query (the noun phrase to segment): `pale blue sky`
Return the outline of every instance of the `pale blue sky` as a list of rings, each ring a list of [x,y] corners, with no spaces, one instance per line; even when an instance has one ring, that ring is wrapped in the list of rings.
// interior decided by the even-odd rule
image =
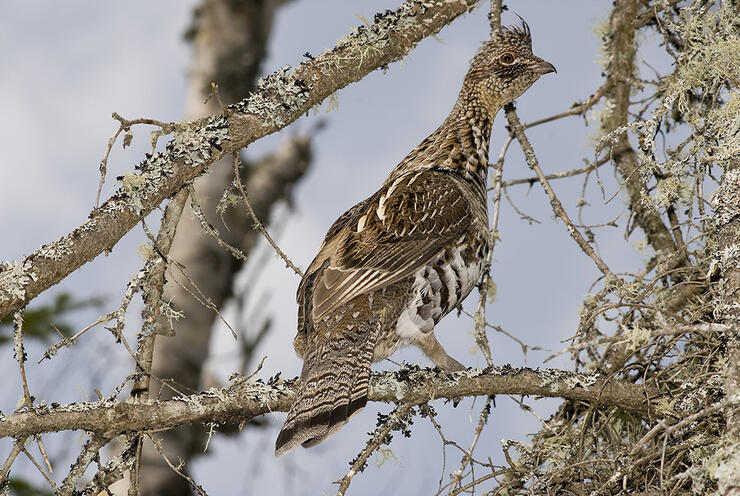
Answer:
[[[0,259],[15,259],[69,231],[85,219],[95,199],[99,162],[116,125],[109,115],[114,111],[128,118],[145,116],[167,121],[183,118],[189,47],[181,40],[195,1],[63,2],[27,2],[7,1],[0,22],[0,146],[5,154],[0,174]],[[267,152],[294,133],[311,129],[320,118],[329,125],[316,137],[312,170],[296,190],[294,212],[282,208],[280,246],[303,268],[309,263],[330,223],[345,209],[375,191],[395,164],[442,121],[453,104],[468,62],[488,33],[486,4],[420,44],[407,58],[339,92],[337,109],[304,117],[284,131],[254,144],[247,153],[254,157]],[[501,236],[494,255],[494,278],[498,286],[498,299],[488,307],[489,319],[531,344],[554,349],[575,330],[580,302],[598,275],[593,264],[575,245],[561,223],[553,222],[551,208],[540,187],[516,186],[509,191],[519,207],[543,223],[528,226],[505,202],[501,210]],[[195,477],[210,494],[330,494],[375,423],[375,411],[388,412],[388,405],[371,406],[326,444],[274,460],[271,449],[283,414],[273,416],[273,428],[226,439],[216,436],[209,446],[209,455],[194,463]],[[517,102],[523,122],[567,110],[574,101],[588,96],[600,86],[599,43],[592,28],[607,15],[612,2],[521,0],[511,8],[528,21],[533,33],[534,53],[556,65],[559,74],[545,75]],[[299,62],[306,51],[316,54],[331,47],[364,17],[397,6],[397,2],[325,1],[303,1],[292,2],[279,10],[264,71]],[[29,380],[37,397],[50,401],[73,401],[93,397],[96,386],[105,394],[129,372],[132,364],[106,331],[97,328],[73,349],[32,370]],[[373,464],[352,482],[351,494],[428,494],[435,490],[441,470],[440,440],[428,421],[416,420],[412,438],[391,445],[398,461],[389,461],[379,470]],[[300,362],[292,351],[297,277],[273,260],[258,281],[271,296],[269,308],[274,318],[273,332],[256,355],[268,355],[261,376],[298,374]],[[136,248],[145,238],[138,227],[123,239],[108,257],[101,256],[43,296],[65,289],[81,296],[107,295],[108,309],[117,305],[127,280],[142,264]],[[590,137],[597,134],[597,122],[586,128],[584,119],[574,117],[527,131],[546,173],[582,167],[582,158],[592,156]],[[500,460],[499,438],[526,440],[525,433],[537,430],[538,421],[505,397],[499,397],[479,449]],[[473,366],[484,364],[480,354],[472,354],[471,320],[450,315],[438,328],[439,338],[460,362]],[[434,403],[450,436],[468,446],[482,401],[465,401],[457,407]],[[621,229],[599,230],[600,253],[616,272],[634,267],[636,258]],[[148,148],[148,129],[139,129],[132,149],[114,148],[104,196],[113,190],[115,177],[133,168]],[[216,331],[214,372],[225,378],[238,365],[229,332]],[[593,224],[610,220],[625,207],[621,199],[604,206],[592,186],[585,221]],[[519,346],[500,334],[490,334],[496,364],[524,365]],[[0,359],[0,371],[13,377],[0,400],[0,410],[12,411],[20,393],[10,349]],[[77,436],[50,436],[49,446],[56,448],[60,479],[82,440]],[[553,183],[572,217],[580,194],[581,179]],[[506,163],[505,178],[530,176],[517,145],[513,144]],[[500,115],[494,126],[491,156],[497,156],[506,135]],[[429,365],[419,352],[411,350],[393,358]],[[545,418],[555,402],[529,400]],[[611,193],[615,191],[612,171],[606,167],[601,174]],[[133,306],[128,333],[134,339],[138,309]],[[529,353],[529,365],[538,366],[546,354]],[[34,364],[43,347],[31,345],[28,353]],[[98,315],[89,312],[77,317],[81,327]],[[0,440],[0,459],[9,451],[10,443]],[[448,472],[460,457],[449,451]],[[505,12],[504,23],[516,23],[515,15]],[[547,365],[571,367],[564,358]],[[20,461],[17,473],[33,473]]]

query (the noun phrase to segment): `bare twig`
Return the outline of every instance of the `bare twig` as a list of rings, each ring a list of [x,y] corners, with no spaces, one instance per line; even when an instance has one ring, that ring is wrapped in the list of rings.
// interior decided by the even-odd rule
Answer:
[[[89,330],[98,325],[109,322],[116,317],[117,312],[111,312],[103,316],[102,316],[94,322],[79,331],[72,336],[63,338],[62,340],[49,347],[44,353],[37,363],[41,363],[45,359],[50,359],[63,347],[70,347],[71,345],[76,343],[77,339]]]
[[[474,317],[475,333],[476,342],[483,354],[488,366],[493,366],[490,346],[486,332],[486,303],[489,297],[491,281],[491,274],[490,274],[492,258],[496,242],[499,238],[498,223],[500,214],[501,194],[503,167],[506,152],[512,140],[510,136],[502,148],[499,157],[495,166],[493,203],[494,209],[492,222],[490,232],[490,248],[483,267],[481,279],[479,283],[479,297],[478,306]]]
[[[546,175],[545,177],[549,180],[565,178],[592,171],[609,162],[609,158],[604,158],[597,160],[594,164],[590,164],[582,168],[569,170]],[[502,186],[506,187],[514,185],[525,184],[531,185],[535,183],[539,180],[536,176],[516,179],[504,181]]]
[[[49,473],[53,473],[53,469],[44,444],[41,435],[36,435],[35,438],[37,445],[48,470],[49,470]]]
[[[506,116],[512,131],[522,147],[526,160],[530,168],[534,170],[539,180],[549,199],[554,212],[566,225],[571,236],[577,243],[587,256],[591,258],[602,273],[611,281],[617,283],[619,279],[600,258],[574,225],[567,215],[560,201],[555,194],[540,167],[531,144],[525,134],[520,121],[512,105],[507,105],[506,109]]]
[[[520,209],[516,205],[513,201],[508,192],[508,188],[504,186],[502,189],[505,197],[510,205],[514,210],[522,219],[527,221],[530,225],[533,224],[541,224],[541,222],[533,217],[525,213]]]
[[[489,473],[482,476],[461,487],[457,488],[450,492],[450,496],[456,496],[456,495],[474,488],[477,485],[488,480],[497,476],[502,475],[510,471],[507,469],[502,469],[500,470],[493,470]]]
[[[15,440],[13,447],[11,451],[0,469],[0,489],[6,484],[6,479],[14,462],[17,457],[17,455],[21,453],[27,439],[26,435]]]
[[[586,101],[572,105],[570,109],[561,113],[526,123],[522,126],[526,129],[533,127],[569,116],[576,115],[582,115],[601,100],[611,88],[612,81],[607,81],[593,94],[589,97]]]
[[[281,249],[269,234],[266,229],[257,216],[249,201],[247,194],[242,183],[239,169],[240,167],[240,162],[238,153],[235,153],[233,164],[235,176],[235,181],[237,185],[246,206],[254,222],[254,227],[259,230],[275,251],[283,260],[286,264],[286,266],[292,269],[295,273],[301,277],[303,277],[303,272],[297,267],[293,263]]]
[[[204,104],[207,103],[209,99],[213,96],[215,99],[222,112],[229,114],[232,112],[224,103],[221,97],[218,85],[214,82],[211,82],[210,87],[211,85],[211,91],[208,96],[204,102]]]
[[[487,423],[491,410],[491,400],[489,397],[479,415],[478,423],[476,427],[470,448],[465,452],[461,460],[460,466],[455,473],[456,475],[456,486],[459,486],[466,468],[470,464],[481,434],[483,429]],[[453,493],[452,489],[449,493]]]
[[[175,283],[200,304],[214,312],[229,330],[231,333],[233,338],[236,339],[238,335],[232,326],[222,314],[217,305],[207,296],[203,292],[181,264],[175,262],[174,265],[182,276],[186,279],[186,282],[192,286],[193,290],[189,288],[178,279],[175,279]],[[169,262],[174,262],[171,258]]]
[[[439,496],[447,486],[443,486],[444,476],[446,472],[446,465],[447,461],[446,452],[447,445],[452,443],[447,440],[441,427],[434,418],[435,414],[432,413],[427,416],[433,426],[439,435],[442,442],[442,464],[439,482],[438,485],[438,489],[434,496]]]
[[[501,326],[492,324],[486,321],[485,326],[492,329],[497,332],[502,334],[519,344],[522,349],[524,365],[527,366],[527,354],[528,350],[539,351],[549,351],[548,349],[534,345],[530,345],[518,338],[501,327]],[[463,308],[462,313],[474,319],[474,314],[472,314],[464,309]]]
[[[182,477],[197,491],[199,495],[203,496],[207,496],[207,494],[203,488],[198,484],[189,476],[182,471],[182,462],[179,463],[178,466],[173,465],[172,463],[166,455],[159,439],[158,439],[153,435],[149,435],[149,437],[159,453],[165,461],[170,468],[176,473]]]
[[[23,446],[21,446],[21,450],[38,471],[44,478],[53,490],[57,493],[57,486],[51,477],[44,469],[36,460],[30,452]]]

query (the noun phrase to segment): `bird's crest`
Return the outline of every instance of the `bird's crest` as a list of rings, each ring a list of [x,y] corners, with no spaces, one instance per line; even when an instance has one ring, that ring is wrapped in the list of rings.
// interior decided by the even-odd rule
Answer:
[[[503,41],[516,42],[531,47],[532,41],[530,28],[524,19],[517,15],[520,21],[520,25],[501,26],[498,31],[494,31],[491,38],[494,40],[498,39]]]

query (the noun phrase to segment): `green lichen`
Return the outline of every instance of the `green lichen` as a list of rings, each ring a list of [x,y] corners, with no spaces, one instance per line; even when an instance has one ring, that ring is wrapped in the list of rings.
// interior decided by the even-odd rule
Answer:
[[[627,343],[631,351],[635,351],[649,340],[652,335],[650,329],[642,327],[637,324],[623,330],[624,339]]]
[[[663,87],[664,99],[674,98],[680,111],[691,116],[695,114],[692,101],[689,97],[691,91],[707,92],[711,90],[714,82],[727,80],[740,82],[740,40],[737,36],[736,26],[737,14],[729,3],[723,2],[723,7],[717,12],[706,11],[698,12],[693,9],[682,9],[679,15],[679,23],[670,23],[668,27],[675,29],[681,36],[686,45],[679,55],[677,71],[665,77]]]
[[[230,208],[235,207],[239,205],[241,201],[241,197],[233,182],[229,187],[225,189],[216,207],[216,211],[221,214],[223,214]]]

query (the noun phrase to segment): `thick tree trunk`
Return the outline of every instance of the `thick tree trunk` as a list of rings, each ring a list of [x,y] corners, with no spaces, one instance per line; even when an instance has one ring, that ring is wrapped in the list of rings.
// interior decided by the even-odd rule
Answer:
[[[715,200],[714,226],[716,230],[714,235],[716,246],[714,261],[719,277],[716,295],[715,312],[726,324],[740,326],[740,158],[725,168]],[[719,493],[725,495],[740,495],[740,405],[740,339],[737,333],[730,333],[725,354],[726,368],[724,380],[725,399],[728,403],[723,410],[726,423],[724,435],[724,449],[719,458],[719,466],[715,473],[718,481]]]

